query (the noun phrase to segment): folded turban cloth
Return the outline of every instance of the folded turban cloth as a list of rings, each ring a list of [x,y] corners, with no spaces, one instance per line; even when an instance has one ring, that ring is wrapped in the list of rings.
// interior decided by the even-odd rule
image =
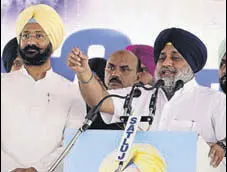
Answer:
[[[126,47],[126,50],[130,51],[136,55],[141,61],[141,63],[145,65],[148,69],[150,73],[151,73],[153,77],[154,75],[155,68],[154,57],[154,50],[152,46],[146,45],[130,45]]]
[[[3,50],[2,57],[2,58],[6,72],[10,72],[13,65],[13,61],[16,59],[17,55],[18,44],[17,41],[16,36],[15,38],[11,39],[6,45]]]
[[[63,40],[64,36],[64,29],[62,21],[60,17],[56,11],[51,7],[47,5],[43,4],[37,4],[39,5],[34,5],[30,6],[20,13],[16,23],[16,27],[17,39],[19,43],[19,41],[20,35],[23,30],[24,26],[33,18],[43,29],[48,36],[53,48],[53,50],[56,50],[60,45]]]
[[[222,64],[221,63],[222,58],[223,58],[226,53],[226,37],[221,43],[219,47],[218,54],[219,56],[218,61],[218,65]]]
[[[171,42],[173,45],[179,52],[184,58],[190,66],[194,73],[198,72],[199,71],[205,66],[207,59],[207,49],[203,42],[196,36],[193,34],[185,30],[178,28],[170,28],[162,31],[158,36],[155,41],[154,48],[154,55],[155,63],[157,64],[160,54],[162,50],[168,42]]]
[[[104,82],[105,71],[106,63],[106,59],[102,58],[92,58],[88,60],[89,65],[92,71],[96,73],[99,78]]]
[[[152,146],[148,144],[134,144],[131,149],[130,151],[128,160],[123,164],[123,169],[127,169],[127,166],[130,165],[131,162],[133,162],[138,169],[142,172],[165,172],[166,170],[166,164],[162,157],[161,156],[158,150]],[[117,151],[114,151],[104,159],[99,169],[99,172],[114,172],[118,167],[119,162],[116,161],[117,153]]]

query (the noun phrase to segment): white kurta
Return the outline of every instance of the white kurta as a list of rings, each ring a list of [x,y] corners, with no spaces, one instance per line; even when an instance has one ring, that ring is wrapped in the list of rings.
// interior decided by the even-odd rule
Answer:
[[[186,83],[184,87],[177,91],[173,97],[168,101],[163,90],[159,89],[156,107],[156,112],[154,120],[151,129],[154,130],[183,131],[194,131],[201,135],[207,142],[215,142],[218,140],[223,140],[226,136],[226,98],[225,94],[221,93],[209,88],[198,85],[194,79],[187,83]],[[138,113],[145,116],[149,115],[149,105],[151,96],[154,91],[147,91],[141,88],[142,94],[140,97],[133,99],[132,106],[134,113]],[[117,98],[113,98],[114,106],[114,113],[113,115],[102,113],[102,117],[106,123],[110,123],[119,122],[119,118],[123,113],[123,107],[124,101]],[[122,89],[114,90],[109,91],[110,94],[116,94],[125,95],[130,92],[131,88]],[[148,123],[141,123],[140,127],[145,130],[148,128]]]
[[[1,166],[1,172],[12,170],[15,168],[34,167],[39,171],[46,171],[51,162],[55,159],[63,149],[62,146],[64,127],[69,127],[78,128],[82,123],[86,114],[86,107],[79,90],[78,84],[69,81],[50,70],[46,74],[45,78],[35,82],[32,77],[27,72],[23,67],[23,69],[7,74],[3,74],[1,77],[1,130],[1,151],[2,155]]]

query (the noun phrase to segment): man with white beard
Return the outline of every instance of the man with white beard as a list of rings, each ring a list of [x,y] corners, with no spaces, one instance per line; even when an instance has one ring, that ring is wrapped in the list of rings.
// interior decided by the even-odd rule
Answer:
[[[207,49],[203,42],[195,35],[185,30],[178,28],[170,28],[162,31],[155,40],[154,49],[154,57],[156,65],[156,80],[161,79],[165,81],[164,87],[158,90],[156,98],[155,116],[151,128],[153,130],[182,131],[194,131],[210,144],[214,148],[210,153],[212,167],[217,167],[225,156],[225,149],[219,146],[219,143],[226,139],[226,131],[222,129],[226,127],[226,98],[224,94],[209,88],[198,85],[195,79],[195,73],[201,70],[206,63],[207,57]],[[80,84],[81,93],[86,101],[90,106],[94,106],[105,96],[109,94],[116,94],[125,95],[130,92],[131,88],[120,89],[107,91],[103,90],[97,80],[92,75],[92,73],[87,63],[88,59],[78,48],[73,57],[72,56],[68,58],[68,66],[73,70],[77,72],[77,76]],[[124,100],[113,98],[105,101],[101,107],[102,117],[106,123],[120,122],[120,116],[123,115],[124,109],[123,110]],[[134,113],[145,115],[149,115],[149,106],[151,97],[154,92],[141,89],[142,93],[140,97],[132,99],[132,106]],[[147,130],[149,126],[145,122],[139,125],[143,130]],[[183,80],[183,88],[180,88],[178,84],[177,80]]]

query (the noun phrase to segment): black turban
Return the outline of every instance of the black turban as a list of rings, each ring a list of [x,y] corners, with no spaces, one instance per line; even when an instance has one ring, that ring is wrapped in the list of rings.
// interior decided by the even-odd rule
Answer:
[[[10,72],[13,65],[13,61],[16,59],[17,55],[18,44],[17,41],[16,37],[12,39],[6,44],[6,45],[3,50],[2,58],[6,72]]]
[[[163,48],[165,47],[166,43],[171,42],[174,47],[175,47],[188,63],[193,71],[195,73],[199,71],[205,66],[207,59],[207,49],[203,42],[196,36],[193,34],[185,30],[178,28],[170,28],[162,31],[158,36],[155,41],[154,48],[154,56],[155,62],[157,65],[158,59]]]
[[[88,62],[90,67],[92,71],[96,73],[99,78],[104,82],[105,69],[106,65],[106,59],[102,58],[92,58],[91,60],[90,58]]]

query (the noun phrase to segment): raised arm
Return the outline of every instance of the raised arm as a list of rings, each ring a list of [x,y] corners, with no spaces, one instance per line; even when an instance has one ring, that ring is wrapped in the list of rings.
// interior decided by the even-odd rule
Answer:
[[[79,48],[73,48],[69,54],[67,58],[67,66],[77,73],[77,77],[79,82],[80,88],[81,93],[84,99],[87,103],[88,105],[93,107],[94,106],[98,104],[101,99],[107,95],[108,95],[108,93],[105,89],[94,76],[89,66],[88,61],[88,57],[84,54],[83,54]],[[113,114],[114,112],[114,106],[112,100],[113,99],[107,99],[103,104],[101,107],[100,111],[103,112]]]

